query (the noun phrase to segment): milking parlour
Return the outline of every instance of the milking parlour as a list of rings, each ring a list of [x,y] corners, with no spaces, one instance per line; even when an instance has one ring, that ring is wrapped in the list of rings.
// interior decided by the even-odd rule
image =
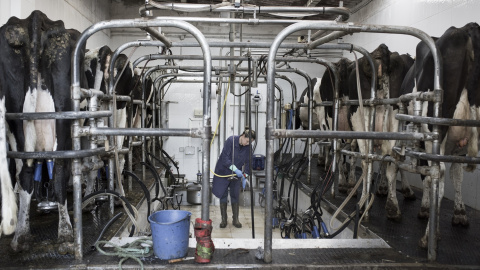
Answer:
[[[480,174],[479,170],[480,96],[480,30],[477,13],[480,3],[469,0],[436,1],[392,0],[308,0],[287,1],[257,0],[194,0],[170,1],[148,0],[82,0],[20,1],[4,0],[0,20],[0,170],[1,191],[0,264],[2,269],[197,269],[201,268],[272,269],[332,269],[336,268],[381,269],[476,269],[480,268]]]

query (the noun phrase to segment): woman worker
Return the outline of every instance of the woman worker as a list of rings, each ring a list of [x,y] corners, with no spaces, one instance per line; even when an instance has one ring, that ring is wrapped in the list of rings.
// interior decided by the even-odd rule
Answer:
[[[230,193],[231,204],[233,215],[233,220],[232,224],[238,228],[243,227],[238,218],[239,214],[239,200],[240,184],[245,189],[247,182],[248,174],[250,174],[250,168],[249,159],[250,149],[249,144],[255,140],[256,136],[254,130],[246,128],[244,132],[239,136],[230,136],[226,141],[215,168],[215,173],[213,179],[213,183],[212,192],[216,197],[220,198],[220,207],[222,220],[220,224],[220,228],[225,228],[227,224],[227,213],[228,193]],[[231,175],[233,174],[237,175],[233,177],[222,177],[220,176]]]

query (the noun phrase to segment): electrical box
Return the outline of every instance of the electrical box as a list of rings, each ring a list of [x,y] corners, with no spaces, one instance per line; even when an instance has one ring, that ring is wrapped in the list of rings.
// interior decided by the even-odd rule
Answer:
[[[185,156],[186,155],[194,155],[195,153],[195,147],[193,146],[186,146],[184,149]]]
[[[194,117],[197,118],[202,118],[203,116],[203,109],[194,109]]]

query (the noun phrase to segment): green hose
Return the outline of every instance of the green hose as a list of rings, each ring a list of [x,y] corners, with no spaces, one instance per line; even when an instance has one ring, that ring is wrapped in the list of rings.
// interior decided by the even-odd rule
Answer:
[[[144,269],[142,261],[138,258],[148,257],[153,255],[153,242],[151,237],[143,237],[134,241],[123,246],[119,246],[108,241],[98,241],[95,245],[96,248],[101,254],[109,256],[117,256],[122,258],[119,262],[119,269],[122,270],[122,265],[126,260],[131,259],[137,261],[140,265],[142,270]],[[100,245],[106,246],[105,244],[112,246],[115,250],[112,252],[108,252],[101,249]]]

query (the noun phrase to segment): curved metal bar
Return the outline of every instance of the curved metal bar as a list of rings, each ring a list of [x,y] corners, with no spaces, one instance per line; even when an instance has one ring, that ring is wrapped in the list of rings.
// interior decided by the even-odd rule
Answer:
[[[265,222],[264,261],[268,263],[272,261],[272,236],[273,182],[273,132],[274,128],[272,122],[274,115],[274,104],[273,104],[275,64],[275,57],[281,43],[292,33],[302,30],[329,30],[338,31],[361,32],[390,33],[411,35],[417,37],[426,42],[432,52],[435,67],[434,80],[434,90],[440,98],[443,96],[441,84],[442,73],[440,52],[436,47],[434,41],[427,33],[411,27],[372,25],[349,23],[339,23],[317,22],[300,22],[287,27],[279,33],[272,44],[268,55],[267,70],[267,98],[266,143],[266,177],[265,185],[266,189]],[[431,208],[430,223],[431,225],[429,239],[429,260],[436,260],[436,243],[435,239],[436,227],[436,216],[435,209],[438,204],[436,200],[438,196],[438,179],[432,178],[433,182],[432,186],[433,188],[434,201]],[[433,152],[438,154],[440,147],[438,138],[433,141]],[[440,113],[440,102],[436,102],[434,106],[434,114],[437,118]],[[433,132],[438,134],[438,127],[434,126]]]
[[[199,42],[204,56],[204,65],[205,69],[203,86],[204,90],[203,103],[204,120],[203,125],[204,129],[203,138],[203,179],[209,179],[210,157],[209,139],[211,132],[210,90],[211,84],[211,68],[212,66],[210,49],[203,34],[196,28],[188,22],[176,20],[171,20],[160,18],[151,20],[140,19],[128,20],[114,20],[98,22],[85,30],[77,41],[76,47],[73,53],[72,70],[72,94],[74,111],[79,111],[80,97],[80,69],[82,54],[81,48],[85,46],[87,39],[96,32],[106,29],[115,28],[131,28],[154,27],[162,26],[179,28],[188,32]],[[81,204],[81,171],[79,168],[81,162],[79,158],[74,158],[72,168],[74,188],[74,216],[75,224],[74,228],[75,242],[75,259],[83,259],[82,247],[83,245],[82,217]],[[208,180],[203,183],[202,220],[208,220],[209,212],[208,210],[209,186]],[[72,137],[74,150],[81,150],[80,136],[75,132],[79,127],[79,120],[75,120],[72,126],[73,133]]]
[[[144,28],[140,28],[150,34],[153,37],[157,39],[165,44],[165,47],[169,48],[172,46],[172,42],[167,39],[163,34],[156,30],[151,27],[148,27]]]

